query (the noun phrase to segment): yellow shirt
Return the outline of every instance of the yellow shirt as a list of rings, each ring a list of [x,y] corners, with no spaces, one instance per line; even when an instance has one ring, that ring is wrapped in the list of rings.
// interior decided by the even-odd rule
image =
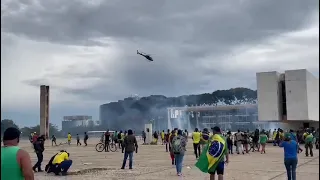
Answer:
[[[199,143],[201,138],[201,133],[199,132],[193,132],[192,135],[193,139],[193,143]]]
[[[124,133],[121,133],[121,140],[124,140],[125,137]]]
[[[52,162],[52,164],[59,164],[64,161],[67,160],[69,160],[68,154],[65,152],[61,152],[57,154],[54,158]]]
[[[307,132],[303,133],[303,139],[305,139],[306,138],[308,134],[306,133]]]
[[[276,137],[277,132],[275,130],[273,133],[273,139],[277,138]]]
[[[68,140],[71,140],[71,134],[68,134],[67,136]]]
[[[163,132],[161,132],[161,138],[164,139],[164,137],[165,133]]]

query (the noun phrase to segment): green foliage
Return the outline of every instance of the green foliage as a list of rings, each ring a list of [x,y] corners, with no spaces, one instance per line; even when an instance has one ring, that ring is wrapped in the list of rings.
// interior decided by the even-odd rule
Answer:
[[[40,125],[36,125],[38,126],[28,127],[24,127],[19,130],[22,132],[22,136],[27,137],[25,136],[29,136],[31,133],[35,132],[40,133]],[[62,135],[61,131],[59,131],[57,126],[51,123],[49,125],[49,132],[50,136],[55,135],[57,137],[61,137]]]
[[[13,121],[13,120],[8,119],[4,119],[2,120],[1,121],[1,134],[3,134],[6,129],[10,127],[14,127],[19,128]]]
[[[40,125],[36,125],[38,126],[28,127],[24,127],[19,129],[22,133],[22,137],[28,137],[31,133],[35,132],[40,133]],[[14,127],[19,128],[13,121],[8,119],[5,119],[1,121],[1,134],[3,134],[6,129],[10,127]],[[50,135],[56,135],[54,136],[59,137],[63,134],[58,130],[58,128],[57,126],[50,123],[49,125],[49,129]]]

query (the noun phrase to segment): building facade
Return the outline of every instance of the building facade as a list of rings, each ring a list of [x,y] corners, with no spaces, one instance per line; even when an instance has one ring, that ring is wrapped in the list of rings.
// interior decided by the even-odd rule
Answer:
[[[306,128],[319,126],[319,79],[314,76],[305,69],[301,69],[297,70],[288,70],[283,73],[279,73],[275,71],[271,72],[260,72],[256,74],[257,86],[258,108],[258,117],[259,121],[269,121],[287,123],[288,127],[295,128],[302,127]]]
[[[172,107],[168,108],[168,130],[176,127],[182,129],[187,129],[192,132],[196,127],[200,129],[206,128],[210,129],[211,127],[218,126],[224,131],[231,130],[229,131],[246,130],[252,130],[257,128],[262,129],[267,129],[269,124],[262,122],[258,122],[257,104],[245,104],[241,105],[227,105],[211,106],[207,105],[203,106],[179,107]]]
[[[62,131],[65,132],[66,132],[73,128],[82,127],[91,127],[99,125],[101,123],[98,121],[94,121],[92,118],[92,116],[81,115],[77,115],[75,116],[65,116],[63,117],[62,126]]]

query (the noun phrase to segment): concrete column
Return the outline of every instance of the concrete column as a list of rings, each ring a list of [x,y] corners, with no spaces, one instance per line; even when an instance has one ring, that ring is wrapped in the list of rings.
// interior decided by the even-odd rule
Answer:
[[[168,129],[172,130],[171,120],[171,116],[170,115],[171,110],[172,109],[168,108],[168,117],[167,115],[168,120],[167,118],[168,124]]]
[[[198,113],[200,112],[196,112],[196,125],[198,129],[199,127],[199,122],[198,115],[199,117]]]
[[[40,135],[45,135],[48,140],[49,137],[49,86],[43,85],[41,85],[40,88]]]
[[[150,144],[152,141],[152,132],[153,132],[152,128],[152,124],[145,124],[146,139],[146,144]]]

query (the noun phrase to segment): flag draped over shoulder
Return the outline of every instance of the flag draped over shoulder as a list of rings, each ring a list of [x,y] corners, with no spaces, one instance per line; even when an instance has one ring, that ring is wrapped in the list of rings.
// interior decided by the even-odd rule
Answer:
[[[215,171],[219,163],[224,157],[224,153],[227,147],[226,146],[226,142],[224,138],[221,135],[217,134],[212,137],[211,141],[209,141],[208,145],[206,145],[202,151],[202,153],[199,158],[195,166],[205,173],[210,173]]]

